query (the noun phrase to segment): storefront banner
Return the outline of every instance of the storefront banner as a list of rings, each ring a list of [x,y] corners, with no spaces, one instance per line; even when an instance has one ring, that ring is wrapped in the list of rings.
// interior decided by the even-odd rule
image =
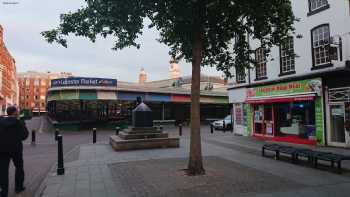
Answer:
[[[116,87],[117,85],[117,81],[116,79],[98,78],[93,78],[77,77],[73,77],[71,78],[67,78],[55,79],[51,80],[51,87],[58,87],[77,86],[93,86]]]
[[[322,84],[321,79],[308,79],[304,80],[296,81],[291,82],[281,83],[271,85],[263,86],[252,88],[247,89],[247,98],[268,97],[268,96],[289,95],[296,94],[311,93],[315,93],[319,96],[321,96],[322,86]]]

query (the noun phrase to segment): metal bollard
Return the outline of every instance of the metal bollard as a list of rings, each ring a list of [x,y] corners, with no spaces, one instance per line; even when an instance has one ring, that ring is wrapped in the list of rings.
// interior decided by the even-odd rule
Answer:
[[[120,127],[116,127],[115,129],[116,133],[114,134],[119,135],[120,129]]]
[[[97,129],[95,128],[93,128],[93,144],[95,144],[97,140]]]
[[[31,135],[31,144],[34,145],[36,144],[36,131],[34,130],[32,130]]]
[[[58,145],[58,158],[57,171],[57,175],[64,175],[65,171],[64,167],[63,148],[63,140],[62,135],[58,135],[57,137]]]
[[[214,131],[213,124],[210,124],[210,131],[212,135]]]
[[[182,136],[182,124],[179,124],[179,136]]]
[[[59,136],[60,134],[59,129],[55,129],[55,141],[57,141],[58,134]]]
[[[223,122],[223,132],[226,132],[226,127],[224,119]]]

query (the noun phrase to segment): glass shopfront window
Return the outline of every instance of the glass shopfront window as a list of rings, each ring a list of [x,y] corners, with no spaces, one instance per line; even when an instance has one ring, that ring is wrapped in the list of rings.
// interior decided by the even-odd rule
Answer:
[[[280,136],[293,135],[303,138],[307,139],[311,136],[315,136],[315,105],[313,101],[303,102],[287,103],[277,104],[275,114],[276,112],[276,136]]]
[[[264,104],[254,105],[254,134],[259,135],[281,137],[295,137],[305,139],[314,139],[316,134],[315,123],[315,101],[305,101],[303,102],[277,103],[269,104]]]

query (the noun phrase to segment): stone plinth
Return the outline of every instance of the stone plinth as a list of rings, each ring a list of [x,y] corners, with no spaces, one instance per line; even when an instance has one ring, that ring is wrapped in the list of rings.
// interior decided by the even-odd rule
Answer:
[[[163,133],[162,129],[153,126],[152,112],[150,108],[145,104],[142,101],[133,111],[132,117],[133,127],[125,131],[121,131],[118,136],[116,135],[110,137],[110,143],[114,150],[118,151],[129,150],[141,149],[164,148],[179,148],[179,138],[169,138],[167,133]]]
[[[114,135],[110,137],[110,143],[114,150],[117,151],[133,150],[142,149],[164,148],[178,148],[179,146],[179,138],[168,138],[170,137],[162,138],[152,138],[132,139],[123,139],[119,136]]]

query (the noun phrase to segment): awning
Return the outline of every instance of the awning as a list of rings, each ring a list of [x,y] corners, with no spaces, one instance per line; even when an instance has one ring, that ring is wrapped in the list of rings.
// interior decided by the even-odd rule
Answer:
[[[302,96],[294,96],[282,97],[258,98],[250,98],[246,100],[247,103],[254,104],[274,103],[279,103],[296,102],[309,101],[313,101],[315,97],[315,95],[304,95]]]

